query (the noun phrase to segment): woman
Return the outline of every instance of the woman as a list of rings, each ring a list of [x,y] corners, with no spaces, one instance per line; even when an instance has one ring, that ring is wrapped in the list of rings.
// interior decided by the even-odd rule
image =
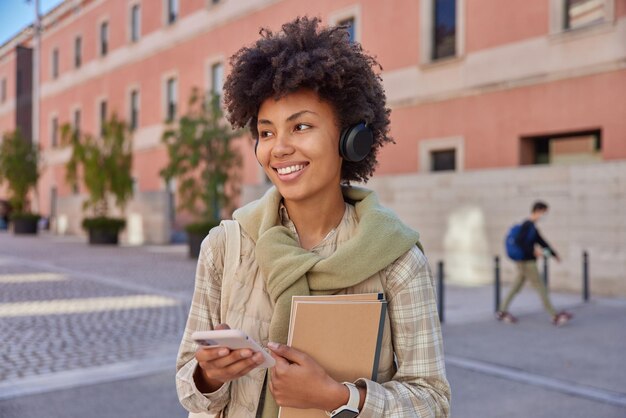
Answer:
[[[441,335],[437,316],[432,275],[418,242],[418,235],[378,203],[375,192],[348,186],[351,181],[365,182],[373,174],[379,149],[388,142],[389,116],[380,79],[371,68],[377,62],[362,51],[360,45],[350,42],[345,28],[320,28],[318,20],[304,17],[285,24],[279,34],[264,29],[255,45],[243,48],[231,58],[232,70],[225,83],[225,104],[230,122],[236,127],[248,126],[257,142],[255,150],[258,161],[274,186],[264,197],[237,210],[232,217],[240,224],[241,259],[232,278],[223,281],[225,234],[223,227],[214,228],[202,245],[192,306],[177,361],[177,387],[180,401],[189,411],[219,414],[230,417],[277,417],[278,406],[338,411],[348,404],[358,405],[358,411],[334,416],[387,417],[449,416],[450,389],[445,376]],[[291,295],[363,293],[383,292],[389,304],[377,383],[362,377],[352,385],[334,381],[314,359],[286,345]],[[263,358],[249,351],[198,347],[189,337],[194,331],[230,327],[242,330],[271,351],[277,365],[268,371],[256,367]]]

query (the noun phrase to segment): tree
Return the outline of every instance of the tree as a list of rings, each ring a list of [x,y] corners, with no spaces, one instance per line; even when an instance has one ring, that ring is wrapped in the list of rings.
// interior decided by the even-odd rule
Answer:
[[[79,180],[79,172],[89,195],[83,204],[83,210],[91,210],[95,217],[83,220],[83,227],[89,229],[94,226],[104,229],[119,230],[123,228],[125,223],[122,219],[109,218],[109,200],[115,197],[115,205],[123,212],[128,201],[133,196],[133,180],[131,175],[132,163],[132,141],[127,125],[114,114],[104,124],[101,136],[97,137],[92,135],[79,133],[67,123],[61,128],[62,140],[65,145],[71,146],[72,152],[70,159],[66,165],[66,178],[68,182],[76,186]]]
[[[4,134],[0,149],[0,184],[6,182],[10,193],[10,202],[15,216],[30,213],[30,201],[28,197],[30,190],[36,187],[39,177],[39,166],[40,155],[38,147],[25,138],[18,129]]]
[[[162,139],[166,146],[169,156],[169,163],[160,173],[165,180],[177,179],[180,202],[177,208],[187,210],[200,221],[187,227],[188,231],[195,230],[200,233],[208,232],[211,226],[219,222],[222,208],[230,209],[232,198],[239,193],[239,177],[236,168],[240,165],[241,157],[238,151],[232,147],[232,140],[241,134],[226,125],[220,105],[219,96],[213,94],[207,101],[198,89],[193,88],[189,104],[188,111],[176,124],[172,124],[164,133]]]

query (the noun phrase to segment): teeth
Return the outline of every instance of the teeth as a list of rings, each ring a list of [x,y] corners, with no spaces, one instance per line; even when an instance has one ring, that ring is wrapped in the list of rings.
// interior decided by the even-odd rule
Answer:
[[[292,173],[303,169],[304,167],[304,165],[292,165],[294,166],[290,166],[282,168],[278,168],[277,171],[279,174],[283,175]]]

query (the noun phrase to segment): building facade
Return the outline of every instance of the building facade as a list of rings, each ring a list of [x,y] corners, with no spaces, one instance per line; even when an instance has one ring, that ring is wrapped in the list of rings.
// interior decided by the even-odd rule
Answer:
[[[598,240],[598,253],[609,247],[614,255],[606,280],[615,283],[619,270],[626,271],[626,225],[620,218],[626,190],[623,165],[626,149],[626,0],[531,0],[509,3],[498,0],[323,0],[313,3],[301,0],[67,0],[43,17],[40,54],[39,98],[32,98],[32,86],[25,87],[29,65],[25,56],[36,54],[32,29],[26,29],[0,48],[0,130],[27,129],[33,100],[39,102],[38,139],[45,156],[37,203],[40,212],[50,217],[58,233],[80,233],[82,187],[72,188],[65,180],[65,167],[71,151],[60,144],[59,127],[66,123],[88,132],[99,132],[102,121],[115,112],[133,126],[135,196],[125,212],[129,222],[124,240],[133,244],[170,242],[173,232],[189,220],[176,210],[176,183],[166,184],[158,174],[168,159],[160,138],[167,120],[183,115],[192,87],[219,92],[228,69],[228,56],[257,39],[260,26],[278,30],[281,24],[299,15],[319,16],[326,25],[349,24],[351,36],[379,60],[392,118],[391,134],[397,142],[381,151],[376,179],[371,183],[389,204],[421,232],[433,256],[455,263],[452,248],[464,248],[476,273],[465,273],[462,262],[451,276],[459,282],[475,281],[467,276],[489,277],[491,255],[502,251],[501,240],[509,223],[527,214],[534,198],[552,199],[560,214],[572,207],[571,182],[563,180],[564,172],[588,172],[617,183],[615,191],[606,195],[615,211],[603,214],[607,230],[618,228],[618,237]],[[470,198],[482,214],[484,226],[476,245],[460,246],[450,234],[457,210],[467,202],[462,191],[471,189],[484,198]],[[244,154],[242,203],[257,197],[268,185],[255,160],[249,137],[238,142]],[[593,224],[593,211],[577,215],[575,223],[546,228],[560,246],[570,248],[567,230]],[[543,186],[538,171],[547,179],[560,178],[564,183],[556,187]],[[564,284],[575,273],[563,267],[560,275]],[[498,195],[498,181],[512,186]],[[437,207],[437,214],[429,214],[428,207]]]

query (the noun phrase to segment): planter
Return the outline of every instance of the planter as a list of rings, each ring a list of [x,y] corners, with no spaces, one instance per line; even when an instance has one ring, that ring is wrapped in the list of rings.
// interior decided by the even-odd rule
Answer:
[[[114,231],[103,229],[97,229],[93,228],[88,230],[89,238],[89,244],[94,245],[118,245],[119,241],[119,235],[118,231]]]
[[[88,232],[89,240],[89,244],[96,245],[118,245],[119,241],[119,233],[125,226],[125,220],[123,219],[103,217],[97,217],[95,218],[85,218],[82,223],[83,228]]]
[[[12,220],[13,226],[13,230],[14,234],[19,235],[27,235],[25,234],[32,235],[37,234],[38,228],[38,218],[17,218]]]
[[[195,233],[188,233],[188,237],[189,255],[190,258],[198,258],[200,252],[201,244],[206,235],[203,235]]]
[[[189,251],[189,258],[198,258],[200,253],[201,245],[202,241],[209,233],[211,229],[218,225],[219,225],[220,221],[204,221],[190,224],[185,227],[188,239]]]

